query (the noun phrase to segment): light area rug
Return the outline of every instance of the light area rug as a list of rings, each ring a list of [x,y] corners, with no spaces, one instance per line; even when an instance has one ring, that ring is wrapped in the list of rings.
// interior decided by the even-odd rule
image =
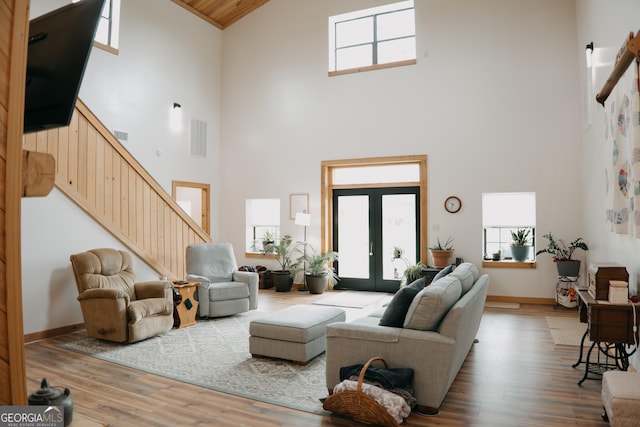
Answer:
[[[545,316],[545,318],[555,345],[580,346],[582,338],[586,329],[586,323],[581,323],[577,317],[549,316]],[[592,343],[587,339],[585,342],[585,346]]]
[[[379,301],[387,296],[387,293],[380,292],[358,291],[332,291],[333,295],[327,297],[317,301],[313,302],[313,304],[352,308],[364,308]]]
[[[118,344],[91,338],[86,338],[63,344],[60,347],[110,362],[210,389],[272,404],[313,413],[326,414],[319,399],[327,396],[325,377],[325,358],[324,353],[302,366],[284,360],[261,358],[252,358],[249,352],[249,321],[267,313],[253,311],[225,318],[204,320],[191,327],[175,329],[161,335],[134,344]]]

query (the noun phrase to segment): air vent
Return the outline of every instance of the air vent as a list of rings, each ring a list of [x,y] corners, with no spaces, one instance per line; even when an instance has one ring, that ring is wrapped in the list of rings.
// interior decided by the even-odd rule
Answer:
[[[128,132],[120,130],[114,129],[113,131],[113,135],[119,140],[123,142],[127,142],[128,140]]]
[[[207,123],[203,121],[195,119],[191,119],[190,132],[189,154],[195,156],[206,158],[207,127]]]

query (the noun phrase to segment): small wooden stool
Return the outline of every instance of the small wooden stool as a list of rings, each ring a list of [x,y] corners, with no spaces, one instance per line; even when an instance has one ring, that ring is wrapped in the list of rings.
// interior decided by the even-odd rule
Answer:
[[[602,400],[604,409],[603,418],[609,421],[610,425],[616,427],[630,427],[637,426],[640,419],[640,372],[616,371],[611,370],[604,373],[602,379]]]

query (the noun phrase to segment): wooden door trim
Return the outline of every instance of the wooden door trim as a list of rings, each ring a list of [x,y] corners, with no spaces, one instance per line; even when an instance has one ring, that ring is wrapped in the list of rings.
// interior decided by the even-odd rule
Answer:
[[[427,244],[428,240],[427,219],[427,155],[413,155],[409,156],[397,156],[321,161],[321,251],[329,251],[333,246],[333,224],[331,220],[333,207],[332,192],[334,188],[353,188],[364,187],[361,185],[355,186],[334,185],[332,180],[333,172],[336,168],[413,164],[418,164],[420,171],[419,182],[403,183],[375,183],[375,187],[391,186],[395,187],[405,185],[420,186],[420,216],[419,220],[420,226],[420,260],[424,265],[428,265],[428,257]]]
[[[202,190],[202,229],[208,234],[210,234],[210,184],[176,180],[172,180],[172,198],[176,200],[177,187],[197,188]]]

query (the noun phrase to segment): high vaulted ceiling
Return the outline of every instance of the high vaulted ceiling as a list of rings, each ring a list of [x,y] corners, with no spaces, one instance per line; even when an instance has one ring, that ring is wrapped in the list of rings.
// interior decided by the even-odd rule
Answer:
[[[247,15],[267,2],[269,0],[171,0],[217,27],[223,30],[238,20]]]

